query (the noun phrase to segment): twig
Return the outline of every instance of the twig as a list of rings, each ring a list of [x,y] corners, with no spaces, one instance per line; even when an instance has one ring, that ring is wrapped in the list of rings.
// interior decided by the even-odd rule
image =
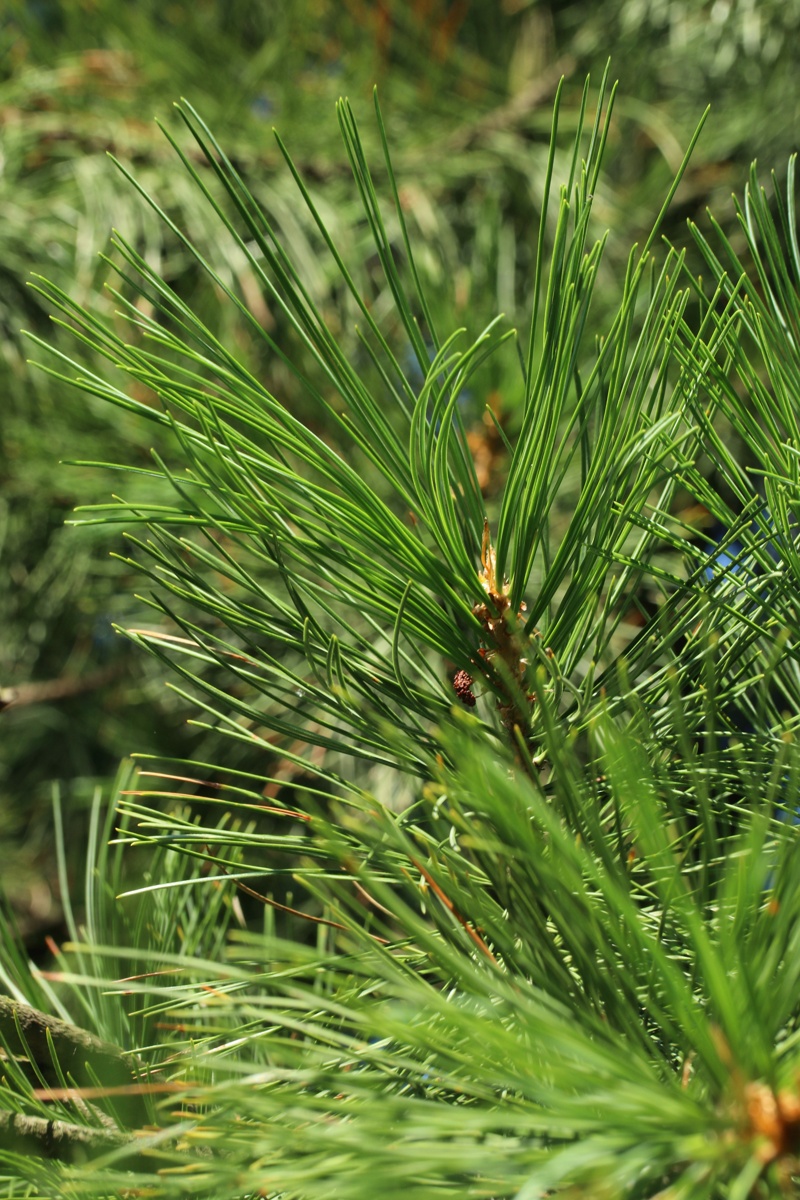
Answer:
[[[116,664],[83,676],[75,677],[66,677],[47,681],[22,684],[16,687],[0,687],[0,712],[10,708],[63,699],[97,689],[112,681],[121,672],[121,667]]]
[[[89,1084],[98,1080],[107,1087],[128,1085],[136,1080],[142,1068],[135,1055],[105,1041],[85,1030],[5,996],[0,996],[0,1040],[15,1059],[32,1059],[42,1078],[56,1087],[64,1076],[69,1075],[78,1084]],[[135,1096],[122,1106],[125,1123],[133,1127],[146,1123],[150,1116],[142,1096]],[[53,1053],[57,1056],[60,1076],[53,1062]],[[52,1041],[52,1052],[47,1035]]]
[[[154,1168],[154,1161],[145,1152],[155,1145],[173,1145],[182,1136],[183,1130],[172,1130],[154,1127],[132,1131],[94,1127],[7,1111],[0,1110],[0,1150],[10,1150],[16,1154],[63,1161],[70,1161],[106,1152],[125,1145],[130,1149],[124,1160],[124,1170],[139,1170],[151,1172]],[[174,1148],[184,1152],[188,1149],[194,1158],[206,1159],[214,1155],[211,1147],[202,1144]]]
[[[125,1064],[133,1068],[135,1061],[134,1056],[86,1031],[69,1023],[41,1012],[32,1007],[5,996],[0,996],[0,1033],[13,1054],[32,1054],[40,1067],[46,1067],[51,1057],[46,1035],[49,1031],[62,1068],[69,1070],[78,1061],[90,1061],[115,1065]]]
[[[28,1154],[46,1158],[69,1159],[78,1151],[90,1152],[107,1149],[131,1141],[130,1135],[121,1131],[104,1128],[95,1128],[0,1110],[0,1148],[11,1150],[18,1154]]]
[[[488,113],[478,120],[457,130],[443,142],[443,148],[453,152],[467,149],[477,141],[493,133],[514,127],[533,111],[552,98],[562,77],[570,77],[576,69],[576,62],[570,55],[559,60],[549,69],[514,96],[505,104]]]

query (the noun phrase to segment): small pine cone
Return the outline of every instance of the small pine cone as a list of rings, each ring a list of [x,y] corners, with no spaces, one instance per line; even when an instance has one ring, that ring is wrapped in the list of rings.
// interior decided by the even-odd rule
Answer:
[[[466,670],[461,669],[454,676],[452,683],[457,696],[464,705],[468,707],[474,707],[476,703],[476,698],[472,690],[473,679]]]

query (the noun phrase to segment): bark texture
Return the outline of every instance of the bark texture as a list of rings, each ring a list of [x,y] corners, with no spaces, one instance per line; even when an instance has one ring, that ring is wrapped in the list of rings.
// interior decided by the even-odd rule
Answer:
[[[137,1082],[142,1078],[136,1056],[104,1041],[87,1031],[7,997],[0,995],[0,1048],[4,1047],[24,1070],[28,1061],[32,1060],[47,1083],[55,1088],[61,1084],[53,1062],[54,1052],[61,1072],[78,1086],[93,1086],[118,1087]],[[114,1097],[112,1112],[127,1127],[136,1128],[148,1123],[150,1117],[145,1098],[137,1095]],[[35,1084],[39,1081],[29,1068],[26,1072]],[[52,1052],[48,1040],[48,1033],[52,1041]]]

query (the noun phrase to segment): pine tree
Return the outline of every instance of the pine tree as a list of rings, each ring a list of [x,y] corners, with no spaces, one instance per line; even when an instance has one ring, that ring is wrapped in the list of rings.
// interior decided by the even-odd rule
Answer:
[[[172,231],[267,349],[269,362],[299,379],[307,407],[299,414],[235,357],[129,239],[114,237],[117,321],[105,322],[42,279],[37,288],[78,342],[75,359],[37,339],[45,370],[171,435],[173,455],[153,454],[150,500],[94,506],[81,520],[123,524],[151,617],[126,635],[169,666],[177,687],[244,757],[185,763],[144,761],[123,771],[110,805],[96,800],[83,908],[52,973],[31,972],[9,932],[3,938],[0,1024],[7,1053],[0,1093],[0,1139],[6,1195],[298,1196],[683,1197],[733,1200],[793,1193],[800,1141],[797,1037],[800,904],[797,858],[797,504],[798,253],[793,165],[772,209],[754,174],[739,214],[746,255],[716,230],[694,233],[709,279],[692,278],[681,253],[657,241],[680,171],[644,245],[632,248],[614,311],[596,316],[591,304],[604,249],[592,216],[615,93],[605,77],[595,98],[587,85],[572,147],[562,149],[556,100],[528,328],[520,338],[499,316],[483,329],[448,329],[428,299],[377,104],[382,164],[369,164],[350,104],[338,105],[340,129],[373,244],[368,264],[346,264],[301,174],[278,143],[359,326],[360,354],[348,358],[239,171],[191,105],[178,108],[205,166],[168,133],[175,153],[258,281],[275,323],[267,330],[178,227]],[[518,403],[505,421],[484,401],[494,372],[516,380]],[[81,346],[108,359],[118,383],[80,367]]]

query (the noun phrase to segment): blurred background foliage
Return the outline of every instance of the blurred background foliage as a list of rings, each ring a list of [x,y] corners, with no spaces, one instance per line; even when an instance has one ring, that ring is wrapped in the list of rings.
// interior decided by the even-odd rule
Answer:
[[[99,256],[116,226],[273,392],[303,410],[297,381],[198,270],[170,228],[145,206],[108,157],[108,151],[133,171],[279,344],[286,333],[260,293],[246,262],[183,171],[152,117],[157,116],[183,139],[171,116],[171,103],[183,94],[197,107],[243,174],[303,273],[304,282],[348,352],[362,357],[338,273],[327,261],[271,134],[278,128],[349,264],[371,281],[375,314],[389,314],[339,137],[332,105],[344,93],[354,102],[380,183],[380,153],[369,98],[377,82],[403,201],[434,315],[444,328],[465,324],[473,334],[499,311],[525,322],[554,91],[566,75],[563,127],[567,133],[588,71],[598,80],[609,55],[621,88],[596,216],[612,235],[601,285],[613,294],[631,242],[649,226],[703,110],[711,102],[713,112],[663,231],[684,246],[686,217],[700,220],[710,204],[738,246],[728,195],[742,187],[752,158],[781,174],[797,142],[800,84],[796,53],[800,0],[551,0],[190,0],[6,0],[0,13],[0,536],[3,569],[0,573],[0,834],[2,879],[32,950],[61,922],[52,849],[50,795],[59,780],[76,854],[92,792],[131,750],[201,757],[209,735],[188,727],[189,707],[166,687],[158,664],[115,635],[113,623],[144,621],[130,571],[108,555],[127,552],[122,536],[111,546],[107,531],[64,526],[76,504],[102,501],[114,488],[109,475],[65,460],[149,462],[152,430],[99,400],[94,404],[26,364],[25,328],[59,345],[61,336],[26,281],[40,272],[82,302],[113,307],[98,295],[107,271]],[[482,485],[489,491],[501,466],[499,436],[480,419],[487,401],[502,421],[513,422],[515,390],[499,359],[468,417]]]

